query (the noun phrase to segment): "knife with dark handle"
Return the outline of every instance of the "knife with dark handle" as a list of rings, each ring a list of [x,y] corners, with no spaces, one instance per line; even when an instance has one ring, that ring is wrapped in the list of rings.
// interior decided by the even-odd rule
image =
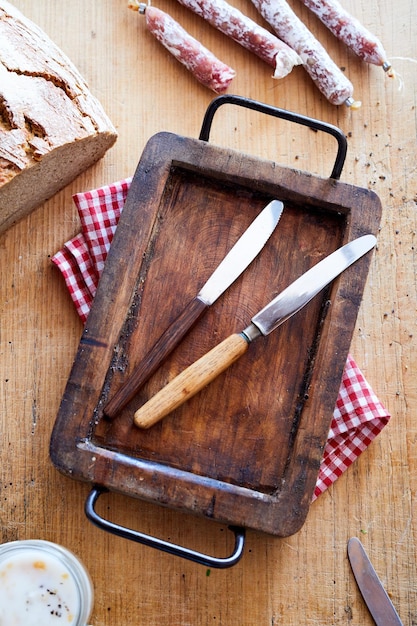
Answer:
[[[365,602],[377,626],[403,626],[397,612],[376,573],[372,565],[360,540],[353,536],[348,543],[348,556],[355,579]]]
[[[284,207],[282,201],[274,200],[265,207],[239,239],[213,273],[194,299],[192,299],[186,307],[162,335],[147,354],[134,369],[131,375],[104,407],[104,413],[107,418],[112,419],[120,412],[158,368],[205,312],[218,298],[240,275],[258,255],[270,237],[279,221]]]
[[[183,371],[134,413],[134,423],[141,428],[148,428],[167,415],[197,393],[224,371],[246,352],[251,342],[261,336],[266,336],[305,306],[308,302],[341,273],[375,246],[376,238],[372,235],[365,235],[343,246],[319,262],[289,286],[253,317],[249,326],[239,334],[233,334]]]

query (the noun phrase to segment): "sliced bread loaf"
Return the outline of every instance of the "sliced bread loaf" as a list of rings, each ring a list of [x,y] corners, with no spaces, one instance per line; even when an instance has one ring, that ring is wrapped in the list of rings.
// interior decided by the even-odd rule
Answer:
[[[6,0],[0,0],[0,234],[6,229],[61,189],[100,158],[116,141],[117,133],[98,100],[91,93],[85,81],[74,65],[40,28],[26,18]]]

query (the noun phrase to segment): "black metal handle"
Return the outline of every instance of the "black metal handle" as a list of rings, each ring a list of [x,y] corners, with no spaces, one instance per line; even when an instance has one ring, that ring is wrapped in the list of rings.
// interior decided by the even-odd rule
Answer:
[[[233,552],[230,556],[223,558],[213,557],[154,537],[116,524],[105,519],[98,514],[95,509],[95,505],[100,495],[109,491],[106,487],[93,486],[86,500],[85,507],[85,512],[88,519],[94,524],[101,529],[116,535],[177,556],[184,558],[211,568],[226,569],[236,564],[241,558],[243,554],[245,539],[245,529],[238,527],[228,526],[235,536],[235,543]]]
[[[235,95],[223,95],[216,98],[209,104],[204,117],[200,133],[199,140],[208,141],[210,133],[213,117],[218,108],[224,104],[233,104],[247,108],[303,125],[313,129],[325,132],[335,137],[338,143],[338,149],[332,172],[330,177],[334,179],[339,179],[344,165],[347,151],[347,139],[343,132],[336,126],[305,116],[243,97]]]

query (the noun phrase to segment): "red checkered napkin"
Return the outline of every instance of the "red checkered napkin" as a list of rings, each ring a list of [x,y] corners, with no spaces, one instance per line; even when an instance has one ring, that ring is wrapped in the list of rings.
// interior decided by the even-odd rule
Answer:
[[[88,192],[76,194],[73,198],[80,217],[82,229],[81,233],[66,243],[63,248],[52,259],[61,272],[80,318],[85,323],[96,291],[98,282],[131,182],[131,177],[119,182]],[[313,500],[326,490],[358,457],[369,445],[389,421],[390,416],[373,392],[350,354],[346,363],[315,490]]]

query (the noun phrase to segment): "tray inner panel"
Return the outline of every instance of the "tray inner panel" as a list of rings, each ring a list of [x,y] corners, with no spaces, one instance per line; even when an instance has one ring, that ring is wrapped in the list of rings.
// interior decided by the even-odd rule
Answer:
[[[328,308],[329,290],[325,291],[268,337],[257,339],[243,357],[200,393],[149,430],[140,430],[132,424],[134,411],[174,376],[230,334],[243,330],[250,322],[251,317],[291,282],[318,261],[341,245],[346,226],[346,214],[319,208],[286,203],[278,226],[260,254],[244,273],[213,305],[145,386],[113,422],[98,418],[92,437],[93,442],[102,447],[123,452],[134,458],[153,461],[203,476],[270,494],[279,488],[286,466],[290,461],[292,445],[308,390],[309,379],[320,338],[320,325]],[[190,299],[194,297],[234,243],[271,198],[255,190],[196,174],[180,167],[172,167],[157,210],[152,232],[126,319],[103,390],[110,397]]]

